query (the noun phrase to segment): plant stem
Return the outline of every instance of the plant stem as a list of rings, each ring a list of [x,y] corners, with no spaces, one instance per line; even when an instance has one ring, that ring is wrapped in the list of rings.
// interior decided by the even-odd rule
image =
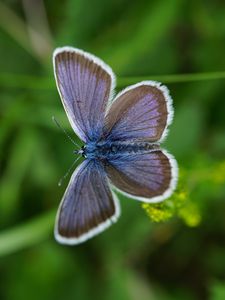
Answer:
[[[164,83],[171,83],[190,82],[201,81],[210,80],[214,80],[225,79],[225,71],[220,71],[222,72],[212,72],[198,73],[180,74],[160,75],[151,76],[131,77],[121,77],[119,80],[119,86],[124,86],[145,80],[153,80],[158,81]]]
[[[134,77],[119,77],[117,87],[124,87],[141,81],[148,80],[153,80],[158,81],[164,83],[178,83],[193,82],[211,80],[216,80],[225,79],[225,70],[220,72],[193,73],[187,74],[181,74],[159,75],[154,75]],[[0,75],[0,86],[10,88],[20,88],[31,89],[48,90],[55,89],[55,83],[53,78],[47,77],[38,77],[27,75],[21,75],[2,73]]]

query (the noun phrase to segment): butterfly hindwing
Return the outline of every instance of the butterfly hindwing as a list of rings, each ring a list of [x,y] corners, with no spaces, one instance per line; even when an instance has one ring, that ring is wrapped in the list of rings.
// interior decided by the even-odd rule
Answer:
[[[171,195],[175,187],[177,178],[177,165],[175,159],[168,153],[164,150],[155,150],[148,153],[140,153],[129,155],[125,155],[117,156],[116,159],[111,158],[105,165],[105,169],[112,184],[121,192],[126,194],[130,197],[146,202],[153,203],[162,201]]]
[[[97,138],[101,135],[103,126],[106,107],[113,90],[115,83],[115,77],[110,67],[98,58],[90,54],[78,49],[70,47],[63,47],[55,50],[53,57],[54,71],[57,85],[61,98],[64,107],[71,125],[78,136],[84,141],[92,140]]]
[[[108,185],[108,180],[103,167],[100,163],[94,160],[85,160],[74,172],[71,178],[59,208],[55,226],[55,237],[59,242],[67,244],[78,244],[88,239],[104,230],[117,220],[120,212],[118,201],[115,196],[111,191]]]

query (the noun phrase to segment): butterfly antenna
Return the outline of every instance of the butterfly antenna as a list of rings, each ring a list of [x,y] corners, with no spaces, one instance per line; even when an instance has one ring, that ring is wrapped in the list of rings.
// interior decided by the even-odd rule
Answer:
[[[54,116],[52,116],[52,120],[54,121],[58,128],[60,128],[72,143],[79,148],[81,147],[72,139],[72,138],[68,133],[59,123]]]
[[[81,157],[80,156],[76,158],[76,159],[72,164],[68,170],[63,177],[59,180],[58,185],[59,186],[61,186],[63,181],[65,180],[70,173],[76,163]]]

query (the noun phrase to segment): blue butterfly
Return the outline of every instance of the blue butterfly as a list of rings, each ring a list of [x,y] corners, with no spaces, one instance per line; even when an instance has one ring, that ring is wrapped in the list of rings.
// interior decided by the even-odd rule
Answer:
[[[160,144],[166,137],[168,125],[172,122],[173,115],[172,100],[166,87],[157,82],[151,81],[144,81],[126,88],[114,98],[115,76],[111,68],[98,58],[93,55],[78,49],[70,47],[64,47],[55,49],[53,56],[54,72],[57,86],[66,114],[75,133],[86,144],[82,148],[74,151],[86,158],[73,173],[58,210],[55,226],[55,239],[61,243],[73,245],[83,242],[103,231],[118,219],[120,212],[120,206],[114,190],[135,199],[149,203],[154,203],[162,201],[171,195],[176,185],[178,169],[176,161],[171,154],[160,148]]]

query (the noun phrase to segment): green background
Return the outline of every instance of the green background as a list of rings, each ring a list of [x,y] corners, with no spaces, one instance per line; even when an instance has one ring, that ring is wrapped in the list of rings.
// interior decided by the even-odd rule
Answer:
[[[0,300],[44,299],[122,299],[166,299],[200,299],[225,300],[225,57],[225,5],[223,1],[177,0],[158,1],[98,0],[66,0],[44,1],[26,0],[22,1],[8,0],[0,3],[0,230]],[[174,195],[161,206],[150,206],[144,210],[140,203],[120,196],[122,215],[117,224],[95,238],[79,246],[69,247],[57,244],[52,236],[55,213],[66,186],[58,187],[57,183],[73,161],[73,146],[51,120],[52,114],[73,135],[59,98],[53,78],[51,54],[55,47],[65,45],[74,46],[93,53],[110,65],[118,77],[117,91],[128,85],[144,79],[160,80],[168,86],[174,100],[175,116],[165,147],[177,158],[180,169],[179,185]]]

